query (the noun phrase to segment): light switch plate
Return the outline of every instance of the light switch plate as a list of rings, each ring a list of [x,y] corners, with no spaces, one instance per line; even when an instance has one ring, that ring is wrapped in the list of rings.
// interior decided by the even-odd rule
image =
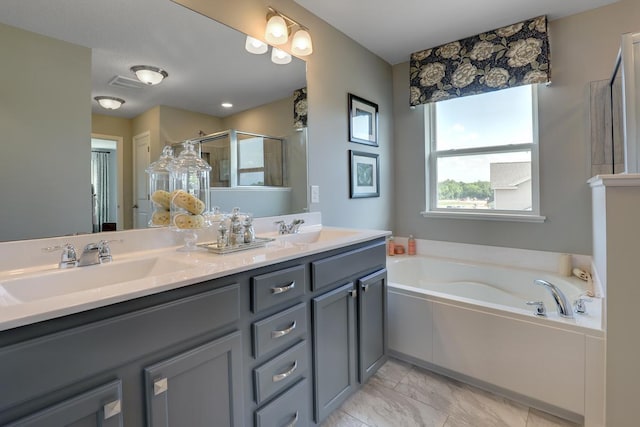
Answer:
[[[319,186],[315,185],[312,185],[311,188],[311,203],[319,203]]]

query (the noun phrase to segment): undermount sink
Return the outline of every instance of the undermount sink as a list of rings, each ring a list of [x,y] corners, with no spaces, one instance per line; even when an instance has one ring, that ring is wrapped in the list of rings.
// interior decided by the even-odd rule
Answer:
[[[280,241],[303,244],[326,242],[337,240],[352,236],[358,233],[358,231],[345,229],[323,227],[323,228],[310,227],[307,229],[302,228],[298,233],[290,234],[278,235],[276,239]]]
[[[165,258],[156,257],[127,261],[116,261],[111,263],[61,270],[49,271],[0,281],[0,306],[5,306],[17,304],[89,290],[95,290],[102,287],[140,279],[149,278],[182,270],[193,268],[192,265]]]

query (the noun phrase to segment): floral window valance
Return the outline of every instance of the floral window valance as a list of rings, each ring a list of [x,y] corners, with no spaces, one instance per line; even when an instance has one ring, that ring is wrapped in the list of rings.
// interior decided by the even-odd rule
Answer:
[[[293,113],[294,117],[294,128],[303,128],[307,126],[308,111],[307,94],[307,88],[305,87],[294,91],[293,95],[294,99],[294,104],[293,102],[294,109]]]
[[[412,106],[458,97],[483,93],[496,90],[528,84],[550,82],[550,57],[546,15],[535,18],[430,49],[412,53],[410,63],[410,102]]]

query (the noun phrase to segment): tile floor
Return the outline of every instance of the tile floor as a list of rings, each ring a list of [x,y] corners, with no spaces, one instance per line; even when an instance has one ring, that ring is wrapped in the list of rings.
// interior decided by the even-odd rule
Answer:
[[[494,427],[579,427],[572,423],[487,392],[391,358],[367,384],[347,401],[323,423],[321,427]]]

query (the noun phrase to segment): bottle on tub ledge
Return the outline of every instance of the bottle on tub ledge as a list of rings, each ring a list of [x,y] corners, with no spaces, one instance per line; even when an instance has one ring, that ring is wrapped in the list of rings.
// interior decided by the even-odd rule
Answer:
[[[408,255],[416,255],[416,241],[413,235],[409,235],[408,242]]]
[[[395,254],[395,247],[394,238],[395,237],[391,236],[388,238],[387,245],[387,255],[390,256],[394,256]]]

